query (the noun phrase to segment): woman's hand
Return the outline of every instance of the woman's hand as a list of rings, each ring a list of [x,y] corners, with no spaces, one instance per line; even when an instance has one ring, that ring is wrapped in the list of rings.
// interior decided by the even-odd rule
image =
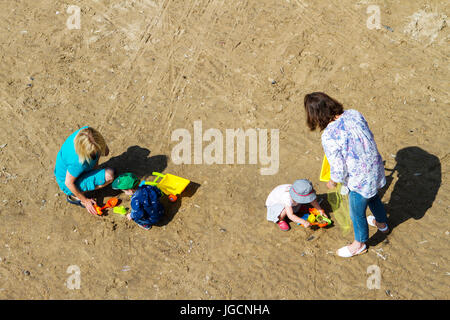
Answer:
[[[86,198],[82,203],[85,207],[87,211],[93,215],[97,216],[98,215],[96,210],[94,206],[95,204],[96,206],[96,202],[95,200]]]
[[[65,183],[68,188],[74,195],[76,197],[81,200],[82,205],[83,204],[87,211],[93,215],[98,215],[94,205],[96,205],[96,201],[95,200],[84,197],[83,193],[79,191],[75,184],[75,181],[77,178],[73,176],[67,170],[66,175]]]
[[[334,189],[337,185],[337,183],[333,182],[335,181],[329,180],[327,183],[327,188],[330,189]]]
[[[131,221],[132,220],[131,215],[131,213],[130,213],[126,215],[127,219]]]

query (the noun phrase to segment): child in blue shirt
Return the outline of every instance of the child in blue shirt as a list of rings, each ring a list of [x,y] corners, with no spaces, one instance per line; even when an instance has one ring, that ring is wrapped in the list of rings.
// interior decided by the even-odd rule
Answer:
[[[161,192],[157,187],[149,185],[139,185],[139,181],[133,173],[126,173],[117,177],[112,184],[112,189],[121,190],[127,195],[131,196],[131,213],[127,215],[127,219],[135,221],[141,228],[148,230],[161,219],[164,212],[164,208],[160,202]]]

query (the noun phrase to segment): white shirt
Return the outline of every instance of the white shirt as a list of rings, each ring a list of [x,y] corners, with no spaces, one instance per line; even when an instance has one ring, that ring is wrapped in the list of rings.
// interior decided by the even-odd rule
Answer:
[[[323,148],[330,165],[331,171],[330,176],[333,181],[342,183],[348,187],[351,191],[357,192],[364,197],[369,199],[377,194],[378,189],[382,188],[386,183],[383,161],[368,125],[362,114],[355,110],[350,109],[345,111],[337,120],[328,124],[321,137]]]
[[[291,185],[292,184],[284,184],[278,186],[274,188],[268,196],[266,202],[266,206],[269,207],[276,204],[282,204],[285,206],[295,206],[297,203],[293,201],[291,197],[289,192]]]

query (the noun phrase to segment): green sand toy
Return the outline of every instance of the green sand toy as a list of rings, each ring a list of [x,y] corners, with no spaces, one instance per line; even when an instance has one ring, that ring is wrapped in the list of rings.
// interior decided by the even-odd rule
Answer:
[[[113,208],[113,212],[121,215],[126,215],[127,213],[127,209],[123,206],[117,206]]]

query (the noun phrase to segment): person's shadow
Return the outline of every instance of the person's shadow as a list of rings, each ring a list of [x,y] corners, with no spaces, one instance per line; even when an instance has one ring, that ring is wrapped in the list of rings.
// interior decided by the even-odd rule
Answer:
[[[127,172],[132,172],[141,180],[151,176],[153,171],[159,172],[163,172],[167,166],[167,155],[162,155],[150,156],[150,150],[137,146],[132,146],[120,155],[109,159],[109,160],[99,165],[99,168],[104,168],[108,167],[113,168],[115,177]],[[121,191],[112,189],[111,184],[99,190],[92,191],[92,196],[94,196],[100,204],[104,202],[104,198],[109,197],[114,197],[119,195]]]
[[[398,181],[396,183],[390,197],[389,203],[385,205],[388,217],[388,224],[391,232],[400,224],[412,218],[416,220],[421,219],[432,205],[435,199],[442,182],[441,165],[439,158],[418,147],[408,147],[398,151],[395,159],[397,163],[393,169],[385,169],[392,172],[386,178],[386,184],[379,194],[381,199],[389,187],[393,180],[393,174],[397,172]],[[380,232],[376,232],[369,241],[374,245],[386,239],[386,235]]]
[[[163,205],[165,209],[164,215],[161,220],[156,223],[155,226],[163,226],[168,224],[174,217],[178,211],[182,204],[183,198],[192,197],[200,186],[200,184],[191,181],[175,202],[170,202],[167,196],[163,195],[160,200]]]
[[[114,168],[116,177],[123,173],[130,172],[134,173],[139,179],[142,179],[152,175],[152,171],[163,172],[167,166],[167,155],[158,155],[149,157],[150,153],[150,150],[137,146],[132,146],[127,149],[127,151],[118,156],[110,158],[109,160],[99,166],[102,168],[109,167]]]

